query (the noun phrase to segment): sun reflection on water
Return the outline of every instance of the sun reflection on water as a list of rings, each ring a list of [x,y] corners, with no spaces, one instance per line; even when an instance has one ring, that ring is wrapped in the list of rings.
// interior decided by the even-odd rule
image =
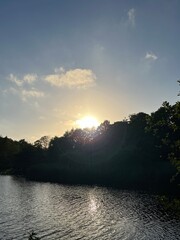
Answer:
[[[97,210],[97,205],[95,200],[94,199],[90,199],[90,204],[89,208],[90,206],[90,211],[91,213],[95,213]]]
[[[94,215],[97,211],[98,205],[97,200],[94,194],[90,193],[89,196],[89,213]]]

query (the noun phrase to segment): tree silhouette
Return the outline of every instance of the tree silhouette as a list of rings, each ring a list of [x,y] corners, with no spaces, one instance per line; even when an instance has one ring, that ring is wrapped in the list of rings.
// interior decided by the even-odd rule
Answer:
[[[38,140],[37,140],[34,142],[34,146],[38,148],[47,149],[49,146],[50,138],[48,136],[44,136],[42,137]]]
[[[180,174],[180,143],[179,139],[180,133],[180,103],[178,102],[172,106],[168,102],[164,102],[161,107],[150,115],[142,112],[130,115],[128,120],[119,121],[112,124],[106,119],[98,128],[74,129],[68,131],[61,137],[56,136],[49,141],[48,136],[43,136],[33,144],[28,143],[23,139],[19,141],[13,141],[13,139],[0,137],[0,173],[11,173],[35,180],[64,182],[69,183],[89,184],[118,185],[118,187],[133,188],[138,187],[147,188],[152,187],[161,189],[161,187],[169,187],[169,180],[175,172],[175,165],[178,177]]]

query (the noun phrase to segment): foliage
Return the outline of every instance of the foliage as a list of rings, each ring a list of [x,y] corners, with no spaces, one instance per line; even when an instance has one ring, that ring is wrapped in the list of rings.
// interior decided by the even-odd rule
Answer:
[[[173,197],[171,197],[164,195],[160,196],[158,196],[157,199],[161,205],[162,205],[164,209],[174,214],[179,218],[180,218],[180,199]]]
[[[28,143],[24,140],[16,141],[6,137],[0,137],[0,173],[12,173],[18,175],[22,175],[28,178],[36,180],[76,183],[114,185],[125,188],[136,188],[154,190],[168,190],[175,191],[176,186],[179,184],[180,162],[180,103],[178,102],[172,106],[168,102],[164,102],[160,108],[149,115],[142,112],[130,115],[129,119],[111,124],[106,120],[96,129],[74,129],[66,132],[63,136],[50,139],[45,135],[33,144]],[[173,175],[174,179],[170,185],[170,179]]]
[[[177,170],[177,174],[175,175],[179,175],[180,171],[180,102],[177,102],[175,105],[171,106],[168,102],[164,102],[162,106],[154,113],[151,114],[148,119],[148,123],[147,130],[151,132],[155,138],[157,148],[159,148],[161,156],[161,158],[170,160]]]
[[[34,142],[34,146],[38,148],[47,149],[49,146],[50,138],[48,136],[44,136],[42,137],[38,140],[37,140]]]

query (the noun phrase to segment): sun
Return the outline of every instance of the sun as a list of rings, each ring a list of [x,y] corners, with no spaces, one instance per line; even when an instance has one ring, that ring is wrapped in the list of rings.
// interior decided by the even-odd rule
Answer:
[[[86,128],[93,128],[93,127],[97,128],[99,125],[99,121],[94,117],[90,116],[86,116],[76,121],[76,123],[78,126],[79,127],[83,129]]]

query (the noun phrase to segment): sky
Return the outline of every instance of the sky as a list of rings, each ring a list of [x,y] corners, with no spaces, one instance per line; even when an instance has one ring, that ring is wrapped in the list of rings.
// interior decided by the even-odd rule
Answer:
[[[180,13],[180,0],[135,0],[46,0],[0,0],[0,135],[9,137],[17,140],[22,139],[32,142],[45,135],[52,137],[63,135],[65,131],[76,127],[77,121],[87,116],[94,116],[100,123],[108,119],[111,123],[125,119],[131,114],[141,112],[150,113],[157,110],[165,100],[173,104],[179,100],[177,95],[179,91],[177,81],[180,77]]]

